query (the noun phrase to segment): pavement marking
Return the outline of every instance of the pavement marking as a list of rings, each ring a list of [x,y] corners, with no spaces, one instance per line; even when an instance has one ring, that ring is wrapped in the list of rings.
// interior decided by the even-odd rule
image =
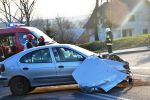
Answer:
[[[91,94],[85,94],[92,97],[94,97],[105,100],[113,100],[111,98],[105,97],[100,96]]]
[[[106,94],[98,93],[95,94],[101,96],[102,96],[114,99],[117,100],[115,99],[120,100],[132,100],[130,99],[129,99],[121,97],[114,96]]]
[[[150,67],[130,67],[130,69],[150,69]]]
[[[114,96],[106,94],[98,93],[92,94],[88,94],[82,93],[82,94],[94,97],[103,99],[108,100],[132,100],[130,99],[129,99],[121,97]]]
[[[92,97],[94,97],[105,100],[113,100],[111,98],[105,97],[100,96],[91,94],[82,93],[82,94]]]
[[[133,74],[133,76],[137,76],[146,77],[150,77],[150,75],[146,75],[138,74]]]

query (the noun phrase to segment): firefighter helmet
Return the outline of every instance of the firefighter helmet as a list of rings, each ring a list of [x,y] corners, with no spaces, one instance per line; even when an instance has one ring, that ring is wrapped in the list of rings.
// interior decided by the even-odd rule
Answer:
[[[31,34],[27,34],[26,38],[29,40],[33,40],[34,38],[35,37]]]
[[[45,40],[43,36],[40,36],[38,39],[39,41],[44,42]]]
[[[110,28],[106,28],[106,31],[105,29],[106,33],[111,31],[111,29]]]

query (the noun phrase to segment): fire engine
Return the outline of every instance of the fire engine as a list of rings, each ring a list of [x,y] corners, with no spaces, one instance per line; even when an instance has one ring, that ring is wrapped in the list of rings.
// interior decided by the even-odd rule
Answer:
[[[28,34],[32,34],[35,38],[34,37],[33,44],[37,45],[35,44],[37,44],[37,39],[41,36],[43,36],[45,40],[46,44],[53,43],[55,43],[55,41],[49,37],[44,33],[40,30],[34,27],[30,27],[22,25],[19,25],[14,23],[11,23],[10,22],[9,27],[1,29],[0,30],[0,61],[1,61],[19,52],[24,50],[24,45],[26,41],[25,35],[26,36]]]

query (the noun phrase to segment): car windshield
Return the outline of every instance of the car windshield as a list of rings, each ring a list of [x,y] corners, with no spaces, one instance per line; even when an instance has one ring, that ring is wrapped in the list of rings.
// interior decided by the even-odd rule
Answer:
[[[87,56],[91,56],[94,55],[98,56],[99,55],[91,51],[85,49],[78,46],[72,45],[71,47],[76,50],[79,51]]]
[[[49,37],[44,33],[40,30],[36,28],[30,27],[27,28],[32,32],[30,33],[32,33],[36,36],[38,37],[43,36],[45,40],[45,42],[54,43],[55,41]]]

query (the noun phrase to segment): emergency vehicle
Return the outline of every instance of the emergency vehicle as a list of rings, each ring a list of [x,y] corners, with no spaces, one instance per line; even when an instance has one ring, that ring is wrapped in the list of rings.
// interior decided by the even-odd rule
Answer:
[[[55,43],[55,41],[49,37],[44,33],[40,30],[34,27],[30,27],[22,25],[14,24],[16,23],[13,23],[9,24],[9,27],[0,29],[0,61],[9,57],[12,55],[13,55],[19,52],[24,50],[24,45],[26,41],[26,38],[25,38],[27,34],[31,34],[35,37],[33,41],[33,45],[34,43],[35,45],[36,46],[38,38],[41,36],[43,36],[45,40],[46,44],[53,43]]]

